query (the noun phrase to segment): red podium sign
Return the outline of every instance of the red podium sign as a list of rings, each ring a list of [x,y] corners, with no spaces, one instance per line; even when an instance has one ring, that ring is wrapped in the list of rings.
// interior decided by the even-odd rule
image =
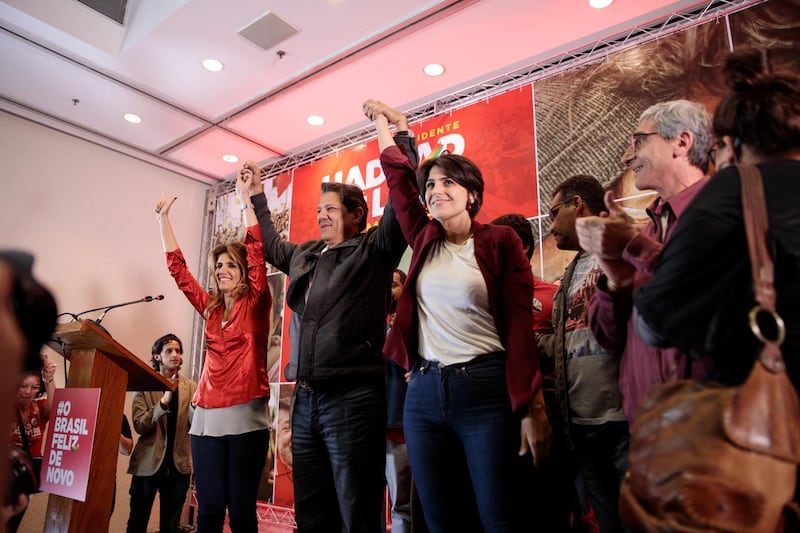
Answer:
[[[95,427],[101,390],[97,388],[66,388],[55,390],[53,410],[49,424],[47,443],[41,469],[41,480],[40,487],[42,491],[85,502],[95,433]]]

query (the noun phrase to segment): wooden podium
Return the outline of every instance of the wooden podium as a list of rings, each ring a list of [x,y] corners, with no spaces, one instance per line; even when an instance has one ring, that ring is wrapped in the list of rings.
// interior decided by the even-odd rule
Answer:
[[[96,425],[96,430],[85,502],[50,494],[43,528],[45,532],[79,532],[108,530],[114,491],[119,441],[126,391],[174,390],[175,385],[152,369],[149,365],[123,347],[91,320],[79,320],[64,324],[57,325],[53,337],[55,341],[47,344],[71,362],[67,383],[67,387],[101,389]]]

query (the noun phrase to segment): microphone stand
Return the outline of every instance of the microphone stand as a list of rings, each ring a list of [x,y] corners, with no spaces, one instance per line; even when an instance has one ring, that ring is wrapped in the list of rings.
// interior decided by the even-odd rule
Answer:
[[[69,314],[73,317],[73,320],[77,320],[81,315],[97,311],[103,311],[101,315],[96,319],[94,320],[95,324],[99,326],[103,329],[100,325],[106,314],[111,310],[116,308],[139,303],[163,300],[164,298],[163,294],[155,297],[149,295],[141,299],[116,304],[90,309],[74,315]]]

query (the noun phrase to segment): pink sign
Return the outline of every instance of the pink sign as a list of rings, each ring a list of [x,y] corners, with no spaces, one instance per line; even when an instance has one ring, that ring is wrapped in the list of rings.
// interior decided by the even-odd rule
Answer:
[[[101,389],[97,388],[66,388],[56,390],[48,430],[47,443],[41,469],[41,480],[40,487],[42,491],[85,502],[94,439],[96,420]]]

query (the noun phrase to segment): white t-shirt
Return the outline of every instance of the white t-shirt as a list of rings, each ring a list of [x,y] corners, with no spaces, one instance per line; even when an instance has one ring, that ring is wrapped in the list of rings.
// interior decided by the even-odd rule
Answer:
[[[419,355],[425,359],[437,361],[447,365],[467,362],[482,354],[504,351],[489,307],[487,287],[476,260],[473,236],[463,244],[458,245],[442,239],[433,243],[417,280],[417,298],[419,322]]]

